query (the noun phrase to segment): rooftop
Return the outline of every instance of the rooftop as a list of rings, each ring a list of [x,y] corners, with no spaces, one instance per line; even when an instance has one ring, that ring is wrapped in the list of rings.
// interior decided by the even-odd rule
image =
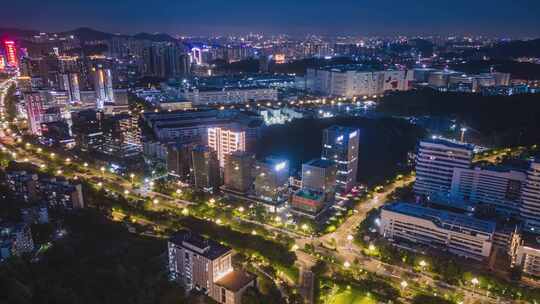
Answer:
[[[231,251],[231,248],[223,245],[211,239],[206,238],[198,234],[192,232],[188,230],[179,230],[171,237],[169,241],[179,246],[186,248],[186,244],[197,249],[201,255],[211,260],[218,258]],[[188,249],[192,249],[188,247]]]
[[[432,221],[435,224],[445,229],[453,230],[463,228],[474,230],[486,233],[494,233],[496,224],[494,222],[482,220],[463,214],[447,211],[424,207],[420,205],[402,202],[398,202],[382,207],[386,210],[424,219]]]
[[[249,273],[240,270],[236,270],[229,273],[220,279],[215,283],[220,286],[221,286],[230,291],[236,292],[240,290],[253,281],[256,277]]]
[[[473,151],[474,147],[472,144],[469,144],[456,141],[442,138],[438,137],[434,137],[436,138],[431,138],[422,140],[421,143],[427,143],[443,145],[454,148],[465,149]]]
[[[319,68],[318,69],[318,70],[322,70],[340,72],[354,71],[361,72],[375,72],[379,71],[392,70],[370,65],[356,64],[347,64],[343,65],[332,65]]]

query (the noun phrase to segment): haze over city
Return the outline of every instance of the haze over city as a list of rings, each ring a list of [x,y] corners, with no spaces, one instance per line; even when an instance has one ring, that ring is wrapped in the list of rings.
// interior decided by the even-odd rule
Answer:
[[[399,35],[430,35],[435,34],[454,35],[458,34],[521,37],[533,37],[540,35],[540,2],[532,0],[504,1],[494,0],[467,1],[463,0],[445,1],[414,0],[410,1],[341,0],[337,1],[295,1],[277,0],[269,2],[236,0],[232,1],[207,0],[197,1],[173,1],[161,0],[149,2],[140,0],[128,1],[67,1],[63,0],[47,1],[30,0],[9,3],[8,14],[4,15],[0,24],[7,27],[37,28],[48,31],[65,31],[80,27],[91,27],[104,31],[131,34],[139,32],[162,32],[170,34],[196,35],[243,34],[251,32],[302,34],[310,33],[319,34]],[[25,18],[18,17],[25,14]]]

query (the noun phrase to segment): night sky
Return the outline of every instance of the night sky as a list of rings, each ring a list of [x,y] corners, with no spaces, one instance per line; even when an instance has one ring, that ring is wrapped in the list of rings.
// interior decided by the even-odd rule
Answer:
[[[61,31],[83,26],[87,26],[106,31],[123,33],[150,32],[166,32],[172,34],[219,34],[256,32],[302,34],[307,33],[377,35],[414,34],[481,34],[520,37],[527,36],[540,37],[540,0],[351,0],[275,0],[271,1],[223,0],[3,0],[0,27],[16,27],[49,31]]]

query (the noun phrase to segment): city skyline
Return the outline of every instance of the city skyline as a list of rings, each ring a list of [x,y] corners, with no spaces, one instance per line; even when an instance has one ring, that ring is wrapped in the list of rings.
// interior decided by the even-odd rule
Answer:
[[[5,15],[0,27],[34,29],[56,32],[65,31],[80,27],[91,27],[99,30],[116,33],[131,34],[139,32],[162,32],[174,35],[197,35],[242,34],[253,32],[297,34],[314,33],[332,35],[422,35],[430,34],[447,35],[496,35],[519,37],[540,37],[540,21],[537,17],[540,12],[540,3],[528,0],[513,2],[483,0],[474,2],[468,2],[461,0],[450,3],[440,3],[432,1],[417,0],[404,3],[389,3],[373,1],[342,1],[338,4],[327,1],[318,1],[312,2],[298,1],[293,4],[283,0],[277,0],[270,3],[251,3],[243,0],[221,3],[217,0],[193,1],[174,3],[158,0],[149,11],[140,0],[122,1],[111,3],[100,0],[89,2],[79,2],[57,1],[44,5],[38,1],[32,0],[23,3],[10,3],[10,14]],[[17,18],[22,13],[30,18]],[[36,9],[28,10],[29,6]]]

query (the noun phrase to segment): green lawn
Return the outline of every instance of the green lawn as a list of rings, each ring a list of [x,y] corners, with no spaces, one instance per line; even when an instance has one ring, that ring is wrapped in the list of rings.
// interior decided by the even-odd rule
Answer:
[[[371,297],[366,296],[366,293],[353,289],[345,290],[340,292],[330,299],[328,304],[376,304],[377,302]]]

